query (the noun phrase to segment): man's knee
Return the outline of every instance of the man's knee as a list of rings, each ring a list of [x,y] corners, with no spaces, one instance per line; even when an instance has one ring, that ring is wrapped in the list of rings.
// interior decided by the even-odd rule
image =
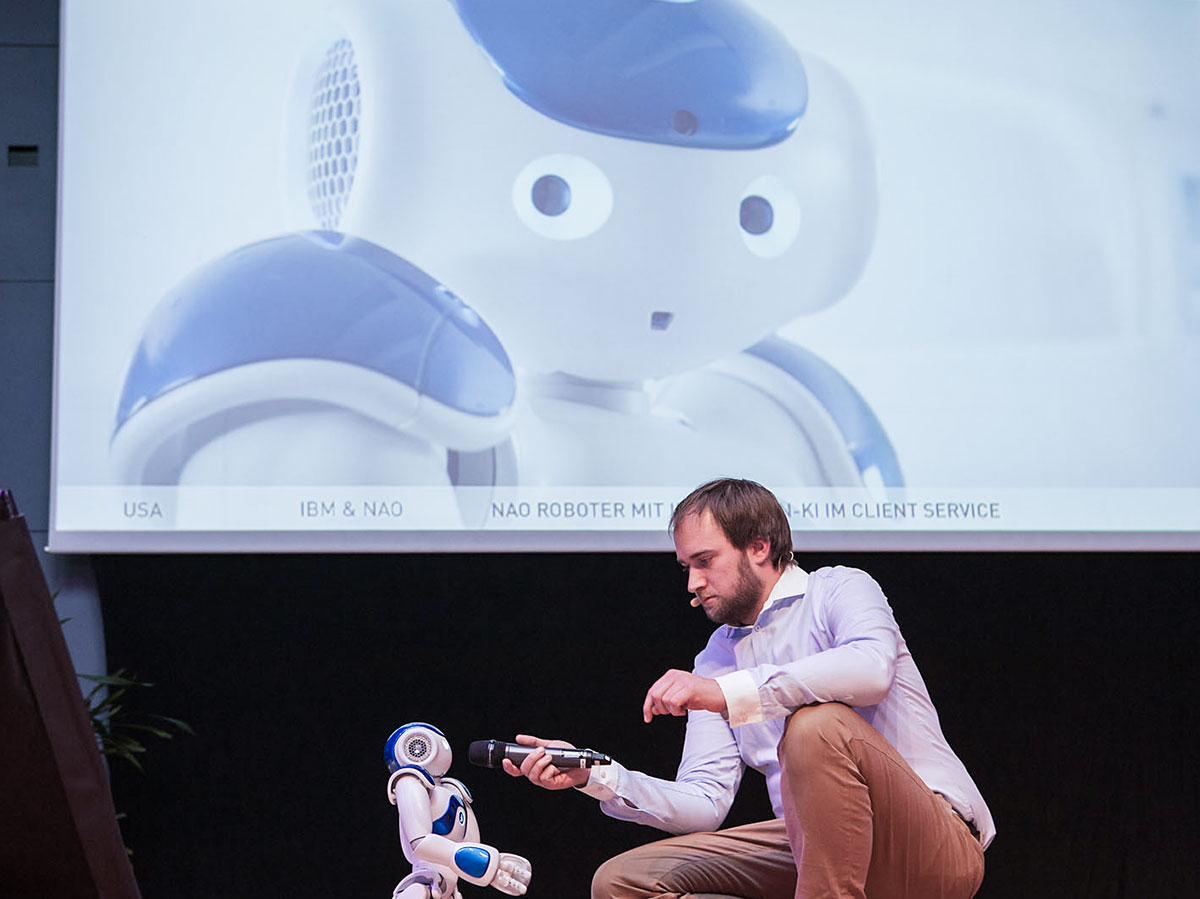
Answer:
[[[616,858],[610,858],[597,869],[593,876],[591,886],[591,899],[606,899],[615,895],[615,882],[619,875],[615,862]]]
[[[591,899],[625,899],[629,897],[649,896],[654,894],[648,884],[638,883],[632,872],[638,867],[632,863],[636,849],[606,860],[594,873],[591,886]]]
[[[790,715],[777,748],[779,762],[786,768],[802,765],[805,761],[832,751],[849,739],[853,732],[857,713],[843,703],[829,702],[802,707]]]

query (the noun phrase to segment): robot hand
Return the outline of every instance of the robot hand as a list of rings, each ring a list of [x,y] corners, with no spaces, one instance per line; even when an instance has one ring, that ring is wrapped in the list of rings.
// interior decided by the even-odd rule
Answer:
[[[501,853],[498,868],[491,886],[508,895],[519,896],[525,893],[531,878],[531,866],[529,861],[521,856],[509,853]]]

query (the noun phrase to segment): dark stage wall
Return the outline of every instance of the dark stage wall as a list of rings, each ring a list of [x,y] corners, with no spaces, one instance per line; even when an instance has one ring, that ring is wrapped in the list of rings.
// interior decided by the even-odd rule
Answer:
[[[446,730],[457,756],[452,772],[473,789],[484,840],[533,862],[531,897],[582,897],[599,861],[656,833],[605,818],[584,795],[551,794],[465,762],[468,742],[523,732],[562,737],[612,753],[627,765],[670,777],[678,760],[682,721],[640,722],[645,688],[667,667],[688,667],[712,627],[688,604],[682,576],[670,555],[458,555],[437,556],[125,556],[96,558],[110,662],[157,684],[136,701],[142,710],[183,717],[198,735],[150,746],[144,776],[116,766],[113,793],[146,897],[386,896],[406,870],[385,789],[382,743],[394,727],[411,720],[426,720]],[[1194,766],[1197,722],[1200,554],[843,554],[827,558],[801,557],[806,568],[837,562],[865,567],[881,582],[937,704],[948,736],[979,784],[998,822],[999,836],[990,850],[982,897],[1169,897],[1195,894],[1193,812],[1200,803]],[[761,777],[749,774],[729,824],[769,814]]]

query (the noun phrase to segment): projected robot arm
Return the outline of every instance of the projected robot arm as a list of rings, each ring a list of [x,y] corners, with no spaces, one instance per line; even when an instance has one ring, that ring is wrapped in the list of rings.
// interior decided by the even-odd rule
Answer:
[[[450,747],[441,732],[429,725],[410,724],[398,729],[388,741],[386,751],[389,767],[394,769],[387,786],[388,800],[396,805],[401,848],[413,868],[413,874],[398,885],[394,895],[409,899],[433,899],[457,895],[457,882],[460,878],[481,886],[491,886],[514,897],[525,893],[531,877],[531,867],[527,859],[480,842],[470,791],[458,780],[443,776],[450,763]]]
[[[656,396],[657,405],[685,419],[697,432],[718,432],[731,409],[746,409],[756,402],[767,402],[784,416],[776,415],[757,437],[782,451],[796,454],[790,461],[804,468],[810,483],[877,488],[899,488],[905,484],[894,447],[872,409],[845,376],[811,351],[778,337],[769,337],[740,353],[664,382]]]
[[[870,486],[903,487],[903,478],[895,451],[884,429],[868,404],[844,376],[814,353],[779,337],[770,337],[747,349],[744,355],[766,363],[791,378],[796,387],[810,393],[829,415],[864,483]]]

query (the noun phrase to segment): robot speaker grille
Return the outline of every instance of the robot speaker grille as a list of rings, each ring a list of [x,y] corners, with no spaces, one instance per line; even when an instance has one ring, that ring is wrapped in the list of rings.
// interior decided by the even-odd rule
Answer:
[[[353,46],[348,40],[340,39],[330,46],[314,80],[308,124],[307,189],[310,206],[324,230],[335,230],[352,188],[358,153],[361,112],[360,87]]]
[[[431,748],[430,743],[426,737],[419,735],[410,739],[406,746],[406,755],[415,762],[423,761],[430,754]]]

